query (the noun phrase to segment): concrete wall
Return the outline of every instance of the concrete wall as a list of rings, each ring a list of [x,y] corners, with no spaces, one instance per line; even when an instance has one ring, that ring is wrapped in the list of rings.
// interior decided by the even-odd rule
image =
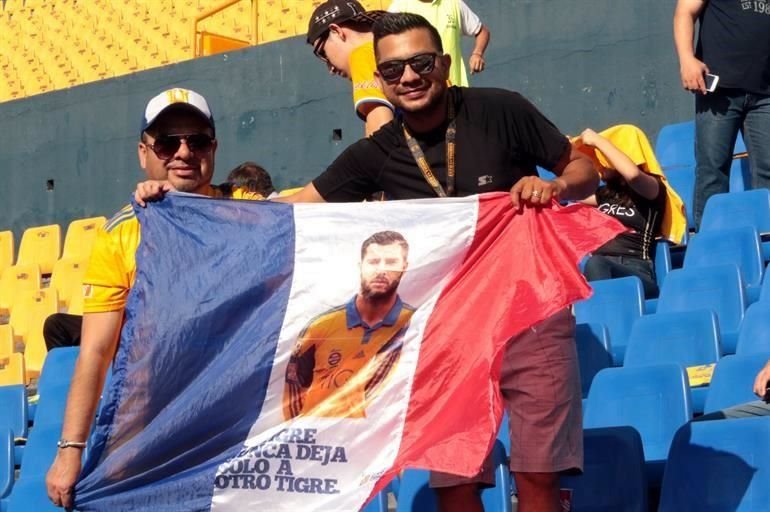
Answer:
[[[140,116],[147,99],[168,86],[183,86],[199,91],[211,101],[217,124],[219,144],[216,181],[221,181],[230,169],[244,160],[256,160],[270,171],[279,189],[299,185],[315,176],[364,130],[353,114],[349,83],[328,75],[300,37],[7,103],[0,105],[0,229],[13,229],[18,239],[24,227],[59,222],[64,228],[71,219],[93,215],[110,215],[127,201],[136,182],[143,178],[135,158]],[[588,125],[599,129],[622,121],[638,124],[653,137],[663,125],[692,118],[692,99],[680,88],[671,34],[671,17],[676,0],[621,2],[614,0],[475,0],[470,3],[493,33],[485,73],[472,78],[473,85],[504,87],[520,91],[537,104],[564,132],[575,134]],[[341,140],[336,140],[333,130],[341,130]]]

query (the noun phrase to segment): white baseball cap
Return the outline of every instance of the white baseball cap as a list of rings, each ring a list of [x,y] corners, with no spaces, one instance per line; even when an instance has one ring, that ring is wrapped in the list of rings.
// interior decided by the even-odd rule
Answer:
[[[205,119],[210,125],[213,131],[215,129],[214,120],[209,106],[205,98],[197,92],[188,89],[180,88],[172,88],[162,92],[153,98],[147,103],[142,120],[141,132],[145,131],[156,121],[159,116],[169,108],[173,106],[185,106]]]

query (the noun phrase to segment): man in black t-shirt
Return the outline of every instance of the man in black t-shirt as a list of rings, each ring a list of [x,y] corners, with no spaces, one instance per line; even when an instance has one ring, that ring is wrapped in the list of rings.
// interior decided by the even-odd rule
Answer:
[[[358,201],[381,189],[392,199],[462,196],[490,191],[510,191],[512,201],[517,208],[550,204],[552,198],[577,199],[586,197],[595,191],[599,178],[590,160],[572,147],[566,137],[530,103],[517,93],[495,89],[471,89],[446,86],[451,57],[443,54],[439,33],[423,18],[413,14],[385,14],[373,26],[378,71],[376,75],[385,94],[402,114],[370,137],[351,145],[327,170],[295,195],[280,199],[290,202],[335,202]],[[574,340],[574,318],[566,309],[509,341],[501,373],[501,388],[511,420],[511,463],[522,509],[549,512],[560,511],[558,472],[582,467],[581,397]],[[477,485],[494,477],[486,470],[474,480],[443,474],[432,475],[432,485],[438,488],[439,507],[444,511],[483,511]],[[558,177],[551,182],[537,177],[536,164],[552,170]]]
[[[752,188],[770,188],[770,110],[770,1],[740,0],[678,0],[674,18],[674,36],[680,63],[680,70],[683,88],[696,93],[696,179],[693,210],[695,223],[699,226],[705,203],[712,194],[728,192],[731,161],[738,130],[742,130],[747,146],[752,177]],[[705,82],[705,74],[719,75],[717,90],[707,93]],[[694,25],[697,18],[700,22],[697,50],[693,50]]]

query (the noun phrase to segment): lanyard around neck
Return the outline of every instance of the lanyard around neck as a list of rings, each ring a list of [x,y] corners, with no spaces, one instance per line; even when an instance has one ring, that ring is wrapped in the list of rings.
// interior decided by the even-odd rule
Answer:
[[[456,135],[456,123],[453,100],[449,97],[448,113],[449,123],[446,133],[446,156],[447,178],[447,187],[445,191],[434,174],[418,142],[409,132],[405,123],[401,122],[406,141],[414,159],[421,171],[424,178],[433,189],[438,197],[446,197],[454,195],[455,189],[455,180],[456,168],[455,157]]]

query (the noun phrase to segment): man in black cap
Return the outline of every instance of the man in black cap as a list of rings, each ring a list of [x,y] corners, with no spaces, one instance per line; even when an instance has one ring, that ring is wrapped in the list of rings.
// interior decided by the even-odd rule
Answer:
[[[355,110],[358,117],[365,121],[365,135],[369,136],[393,118],[393,106],[385,97],[374,76],[376,68],[371,27],[373,22],[384,12],[380,11],[366,11],[360,3],[354,0],[329,0],[316,8],[310,19],[307,42],[313,46],[314,54],[326,64],[330,72],[351,80],[353,84],[353,97]]]

